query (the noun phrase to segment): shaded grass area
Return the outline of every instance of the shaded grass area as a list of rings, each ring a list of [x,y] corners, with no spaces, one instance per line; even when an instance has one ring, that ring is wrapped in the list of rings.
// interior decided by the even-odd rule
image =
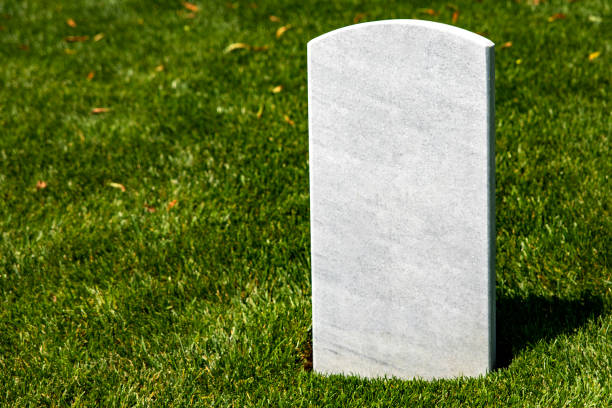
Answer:
[[[30,406],[151,405],[174,406],[396,406],[526,406],[604,406],[612,404],[611,278],[609,261],[612,225],[610,217],[610,99],[611,7],[607,1],[482,2],[318,1],[216,1],[197,1],[198,12],[189,11],[178,1],[132,1],[0,2],[0,289],[0,405]],[[419,18],[451,23],[455,5],[459,10],[456,25],[483,34],[496,43],[496,144],[498,369],[483,378],[426,382],[318,376],[309,370],[310,322],[306,41],[318,35],[360,19]],[[240,49],[223,53],[232,42],[268,49]],[[66,42],[68,36],[89,36],[85,42]],[[291,27],[278,39],[276,29],[290,23]],[[97,106],[111,109],[104,114],[90,114]]]

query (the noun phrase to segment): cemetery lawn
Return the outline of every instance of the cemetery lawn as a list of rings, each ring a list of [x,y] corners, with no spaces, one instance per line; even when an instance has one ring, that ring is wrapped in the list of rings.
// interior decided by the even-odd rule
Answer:
[[[612,130],[610,88],[612,6],[606,0],[492,1],[333,1],[193,0],[194,6],[173,0],[79,1],[0,1],[0,406],[433,406],[612,406],[612,279],[609,260],[612,246],[610,134]],[[311,306],[310,297],[306,41],[333,29],[361,21],[417,17],[455,25],[483,34],[496,43],[496,173],[498,368],[483,378],[432,381],[369,380],[319,375],[311,372],[310,347]]]

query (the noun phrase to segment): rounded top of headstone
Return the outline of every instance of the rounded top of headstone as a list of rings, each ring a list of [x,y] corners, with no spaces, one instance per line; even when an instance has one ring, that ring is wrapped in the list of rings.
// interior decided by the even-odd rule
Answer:
[[[367,22],[351,25],[334,30],[321,35],[308,42],[309,46],[331,37],[348,33],[355,30],[361,30],[374,27],[397,25],[402,26],[426,29],[450,35],[472,43],[475,45],[488,48],[494,47],[494,43],[488,39],[480,35],[458,27],[446,24],[424,20],[406,19],[394,19],[390,20],[384,20]]]

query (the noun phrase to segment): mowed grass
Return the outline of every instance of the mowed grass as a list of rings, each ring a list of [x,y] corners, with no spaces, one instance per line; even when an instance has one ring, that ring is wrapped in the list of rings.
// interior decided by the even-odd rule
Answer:
[[[0,1],[0,406],[8,406],[466,406],[612,406],[612,308],[610,182],[612,7],[606,0],[560,1],[393,1],[233,1],[193,0],[198,10],[189,10],[179,1]],[[306,41],[330,30],[360,21],[417,17],[451,24],[455,13],[456,25],[489,37],[496,45],[496,151],[498,368],[485,377],[427,382],[319,376],[310,370],[310,296]],[[223,51],[234,42],[250,45],[230,52]],[[289,24],[290,28],[277,39],[276,30]],[[110,109],[94,115],[93,108]]]

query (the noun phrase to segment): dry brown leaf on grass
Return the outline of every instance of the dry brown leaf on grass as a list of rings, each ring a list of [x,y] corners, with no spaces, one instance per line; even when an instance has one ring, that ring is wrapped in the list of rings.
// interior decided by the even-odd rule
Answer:
[[[90,71],[87,76],[87,80],[90,81],[94,78],[95,74],[95,72],[94,71]]]
[[[145,203],[144,206],[145,210],[150,213],[152,213],[156,212],[156,209],[152,206],[149,205]]]
[[[232,43],[225,48],[223,52],[226,53],[230,53],[234,51],[242,49],[256,51],[254,52],[267,51],[270,47],[266,45],[260,46],[251,46],[245,43]]]
[[[160,72],[164,71],[165,67],[162,63],[161,65],[156,66],[155,69],[156,72]]]
[[[251,48],[248,44],[244,43],[232,43],[225,48],[224,53],[229,53],[236,50],[243,49],[247,49],[247,50]]]
[[[435,16],[439,14],[438,12],[430,8],[426,9],[419,9],[418,11],[423,14],[427,14],[431,16]]]
[[[501,43],[500,49],[502,49],[512,47],[513,43],[511,41],[507,41],[509,42],[506,42],[502,44]]]
[[[548,18],[548,22],[553,22],[557,20],[564,19],[566,18],[566,15],[562,13],[558,13],[554,14]]]
[[[452,15],[452,22],[453,24],[457,23],[459,16],[459,11],[457,10],[455,10]]]
[[[71,18],[69,18],[66,20],[66,24],[73,28],[77,26],[76,22]]]
[[[167,207],[167,211],[171,210],[178,202],[178,201],[179,200],[176,199],[172,200],[172,201],[168,203]]]
[[[105,35],[103,34],[105,33],[100,33],[96,34],[93,38],[93,41],[96,42],[97,42],[103,39]]]
[[[292,121],[288,115],[284,115],[284,119],[289,125],[294,126],[295,124],[295,122],[293,120]]]
[[[592,61],[600,56],[601,52],[599,51],[594,52],[590,53],[588,57],[589,61]]]
[[[47,183],[45,181],[39,180],[38,180],[36,184],[36,189],[39,190],[43,189],[47,187]]]
[[[354,16],[353,23],[355,23],[355,24],[363,20],[368,15],[365,13],[358,13]]]
[[[91,110],[91,114],[97,114],[106,113],[110,111],[110,108],[102,107],[96,107]]]
[[[285,32],[291,28],[291,26],[289,23],[288,25],[282,26],[277,29],[276,34],[276,38],[279,39]]]
[[[114,182],[110,182],[108,185],[113,188],[119,189],[123,192],[127,191],[126,190],[126,187],[122,184]]]
[[[70,43],[77,42],[83,42],[88,40],[90,38],[87,36],[67,36],[69,37],[65,37],[65,41]]]
[[[277,85],[279,86],[275,86],[272,90],[271,89],[272,93],[280,93],[282,91],[283,87],[282,85]]]
[[[588,57],[589,61],[592,61],[596,59],[601,55],[601,51],[597,51],[590,53]]]
[[[281,22],[281,19],[279,17],[272,15],[270,15],[269,18],[270,21],[278,23],[279,22]]]
[[[183,2],[183,6],[187,9],[193,12],[197,12],[199,11],[199,7],[196,5],[192,3],[187,2]]]

